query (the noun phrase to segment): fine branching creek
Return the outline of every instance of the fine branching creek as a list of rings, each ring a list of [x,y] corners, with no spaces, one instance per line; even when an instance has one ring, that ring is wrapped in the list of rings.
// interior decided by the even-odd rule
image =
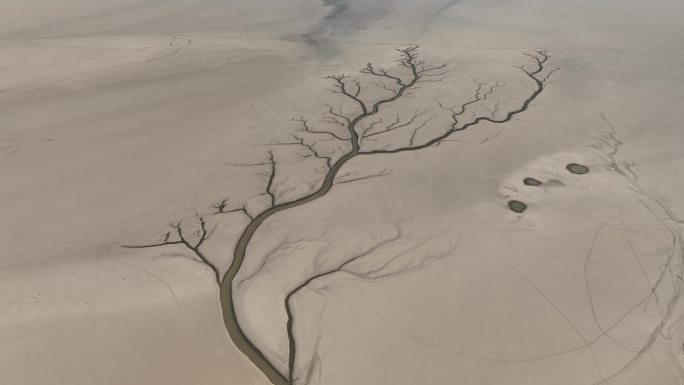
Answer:
[[[220,287],[220,299],[225,327],[233,342],[274,385],[288,385],[306,382],[306,373],[296,373],[297,345],[294,330],[297,320],[290,301],[300,290],[318,279],[341,271],[350,264],[401,238],[401,228],[394,236],[384,240],[325,271],[320,271],[304,280],[287,293],[282,307],[287,316],[286,332],[289,347],[287,370],[279,369],[254,343],[241,326],[237,316],[234,294],[236,279],[247,256],[248,248],[256,232],[273,215],[306,204],[324,196],[338,183],[345,183],[384,175],[382,173],[339,181],[335,179],[346,163],[357,157],[379,156],[421,150],[438,145],[457,133],[473,127],[481,123],[504,124],[525,111],[543,92],[550,78],[559,67],[549,67],[550,55],[542,50],[524,54],[529,63],[517,67],[523,78],[530,86],[525,95],[520,95],[518,104],[506,111],[498,111],[499,102],[493,108],[486,105],[502,84],[476,82],[473,94],[468,100],[455,105],[439,103],[439,107],[451,118],[449,125],[431,134],[423,129],[431,121],[418,111],[410,119],[383,124],[381,119],[368,124],[381,110],[403,98],[418,85],[439,84],[448,73],[446,64],[431,65],[419,56],[419,46],[397,49],[398,58],[396,68],[383,68],[369,63],[360,70],[365,79],[371,79],[370,86],[358,78],[345,75],[327,76],[332,92],[345,100],[348,108],[327,107],[323,114],[323,120],[334,125],[338,129],[317,129],[303,118],[296,119],[301,126],[301,132],[290,145],[300,146],[326,170],[316,187],[308,194],[292,200],[282,199],[277,191],[275,182],[282,168],[276,152],[270,151],[265,154],[265,160],[255,165],[266,169],[264,195],[268,200],[268,207],[259,213],[245,205],[232,206],[227,199],[216,204],[214,214],[233,214],[246,216],[248,223],[240,235],[232,254],[233,260],[225,274],[202,252],[202,245],[211,236],[205,217],[199,216],[196,236],[188,236],[181,222],[174,223],[161,241],[149,244],[123,246],[129,248],[147,248],[174,245],[185,247],[200,261],[212,269],[215,280]],[[346,150],[339,154],[330,154],[319,149],[321,138],[339,142]],[[365,97],[368,87],[376,87],[387,95],[370,102]],[[527,207],[523,202],[509,203],[511,210],[521,213]],[[381,138],[392,138],[388,145],[381,147],[371,145]],[[487,114],[478,115],[472,113],[477,106],[484,106]],[[568,170],[580,174],[584,169],[577,165]],[[542,182],[530,179],[526,184],[537,185]]]

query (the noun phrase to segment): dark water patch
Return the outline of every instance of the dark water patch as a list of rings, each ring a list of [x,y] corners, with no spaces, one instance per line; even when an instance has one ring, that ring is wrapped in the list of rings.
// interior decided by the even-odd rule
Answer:
[[[517,213],[521,213],[525,211],[527,209],[527,205],[524,203],[520,201],[516,200],[511,200],[508,202],[508,206],[510,210]]]
[[[589,172],[589,168],[583,165],[575,163],[571,163],[566,166],[566,169],[572,173],[581,175]]]
[[[528,186],[538,186],[542,184],[542,182],[534,178],[530,177],[526,177],[523,181],[524,184]]]

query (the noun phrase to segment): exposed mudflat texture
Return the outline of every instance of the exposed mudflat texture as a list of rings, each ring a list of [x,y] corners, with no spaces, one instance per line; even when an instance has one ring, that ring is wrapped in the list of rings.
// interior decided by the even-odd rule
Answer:
[[[509,1],[385,0],[173,0],[61,1],[11,0],[0,4],[0,384],[138,385],[446,385],[457,384],[536,385],[679,385],[684,382],[684,303],[684,178],[683,134],[681,113],[684,58],[684,4],[680,1],[513,0]]]

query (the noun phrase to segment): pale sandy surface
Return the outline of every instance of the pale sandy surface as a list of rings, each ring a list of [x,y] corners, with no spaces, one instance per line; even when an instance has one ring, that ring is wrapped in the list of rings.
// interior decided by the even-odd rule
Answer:
[[[520,64],[526,50],[547,49],[560,70],[531,109],[505,126],[481,125],[435,148],[407,154],[354,159],[342,173],[391,170],[384,178],[340,185],[321,200],[276,217],[258,232],[237,282],[238,315],[247,333],[278,367],[286,367],[287,340],[282,297],[317,266],[348,256],[394,232],[396,221],[403,221],[403,242],[315,284],[294,299],[300,355],[296,369],[318,384],[593,384],[618,372],[613,384],[675,385],[684,381],[682,307],[666,305],[677,290],[682,263],[675,234],[684,226],[684,164],[681,107],[684,103],[684,6],[678,1],[420,1],[350,1],[327,7],[315,1],[52,1],[0,1],[0,383],[14,385],[65,384],[265,384],[269,383],[230,342],[221,322],[217,291],[208,269],[183,257],[182,249],[123,250],[120,244],[155,241],[170,222],[209,212],[211,204],[226,197],[242,203],[261,191],[264,179],[255,170],[230,164],[262,161],[269,142],[287,140],[297,126],[289,119],[303,115],[315,120],[325,102],[334,103],[321,76],[343,72],[352,73],[369,61],[391,65],[395,48],[419,43],[426,58],[449,64],[450,76],[444,83],[426,85],[399,106],[398,112],[464,100],[472,86],[469,76],[508,83],[503,105],[517,101],[527,88],[512,65]],[[210,219],[217,228],[206,250],[222,269],[230,263],[231,248],[245,220],[238,215]],[[609,167],[611,158],[595,146],[611,129],[622,142],[614,158],[637,175],[635,183]],[[309,169],[293,167],[290,196],[300,194],[317,174]],[[517,216],[504,207],[508,198],[526,201],[529,211]],[[591,167],[588,175],[571,175],[564,166],[572,161]],[[523,186],[526,175],[548,182],[542,187]],[[382,263],[419,243],[419,247],[386,267]],[[293,247],[273,248],[292,239],[308,239]],[[259,198],[248,201],[255,211],[264,203]]]

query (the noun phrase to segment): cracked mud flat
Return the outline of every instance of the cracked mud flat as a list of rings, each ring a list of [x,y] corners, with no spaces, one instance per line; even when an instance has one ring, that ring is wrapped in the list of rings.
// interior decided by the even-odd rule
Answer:
[[[585,2],[349,1],[332,2],[162,1],[127,0],[96,5],[76,0],[47,5],[33,0],[0,4],[0,203],[0,336],[0,384],[416,384],[679,384],[682,380],[682,266],[684,195],[681,118],[683,46],[682,5],[673,1],[604,3]],[[373,104],[411,82],[411,69],[396,62],[402,49],[414,46],[437,77],[374,109]],[[551,57],[539,76],[543,89],[515,65],[534,73],[540,49]],[[510,211],[508,201],[524,203],[524,213]],[[570,163],[586,167],[587,173],[572,173]],[[364,89],[355,101],[355,76]],[[358,72],[370,61],[376,74]],[[402,81],[381,76],[380,67]]]

